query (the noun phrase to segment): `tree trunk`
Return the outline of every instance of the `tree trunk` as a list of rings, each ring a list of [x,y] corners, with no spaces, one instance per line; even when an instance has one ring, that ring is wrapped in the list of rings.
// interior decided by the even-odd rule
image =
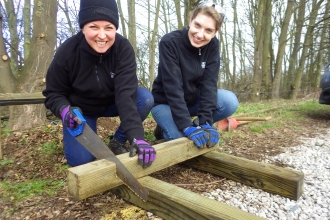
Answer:
[[[0,13],[0,25],[1,29],[0,42],[0,56],[1,54],[0,61],[1,76],[0,85],[0,90],[5,93],[13,93],[16,86],[15,85],[15,79],[11,72],[10,64],[10,60],[5,47],[3,35],[2,30],[3,32],[2,23],[3,25],[1,10]]]
[[[284,19],[281,27],[281,31],[278,44],[278,49],[275,66],[274,78],[272,88],[272,98],[279,98],[280,85],[282,73],[282,66],[287,40],[287,34],[291,18],[293,13],[293,9],[294,1],[292,0],[288,0],[287,2],[287,6]]]
[[[260,92],[261,88],[262,72],[261,68],[262,60],[262,56],[261,56],[263,48],[263,31],[262,22],[264,14],[265,8],[265,1],[258,1],[257,18],[256,23],[254,26],[255,31],[254,34],[255,34],[254,41],[254,59],[253,72],[254,70],[253,77],[252,92],[251,97],[251,101],[254,102],[258,101],[259,99]],[[251,24],[253,24],[253,21],[251,21]]]
[[[160,0],[157,0],[156,12],[154,26],[152,33],[151,46],[149,49],[150,58],[149,71],[149,77],[150,87],[149,85],[150,90],[152,89],[152,85],[154,80],[155,72],[155,67],[156,45],[156,38],[158,27],[158,20],[160,8]]]
[[[129,16],[128,26],[129,34],[128,39],[130,42],[135,52],[135,57],[137,53],[136,32],[136,26],[135,9],[135,0],[129,0],[128,2],[127,0],[128,6],[128,18]]]
[[[271,40],[272,28],[272,23],[271,19],[272,15],[272,5],[271,0],[264,0],[265,2],[265,9],[263,23],[264,30],[263,33],[263,49],[261,53],[262,59],[262,65],[261,63],[262,69],[261,68],[262,73],[262,77],[264,82],[264,91],[266,94],[267,98],[270,91],[271,77],[271,52],[272,44]]]
[[[181,1],[179,0],[174,0],[176,13],[177,17],[178,25],[178,29],[182,29],[183,27],[183,25],[181,17],[181,4],[180,6]]]
[[[293,85],[294,73],[295,73],[298,56],[298,53],[301,49],[300,44],[301,40],[301,36],[305,18],[305,11],[306,5],[305,1],[300,1],[299,5],[297,18],[295,20],[296,24],[295,24],[294,45],[293,50],[292,48],[289,60],[289,66],[287,74],[287,79],[285,80],[286,84],[286,90],[289,91],[287,97],[290,98],[292,97],[292,93],[294,89],[295,89]]]
[[[40,92],[44,89],[45,85],[43,81],[48,68],[53,57],[55,44],[56,44],[56,26],[57,4],[56,0],[35,0],[33,14],[33,34],[31,42],[31,48],[29,57],[25,63],[25,68],[20,79],[19,92],[23,93]],[[10,112],[10,119],[8,127],[14,130],[22,130],[41,125],[45,122],[46,110],[44,105],[26,105],[22,106],[15,106],[13,111]]]
[[[23,59],[19,51],[19,39],[17,31],[17,10],[15,13],[15,9],[13,0],[8,0],[4,2],[8,18],[8,22],[10,38],[11,40],[9,44],[10,48],[9,50],[11,54],[10,64],[12,75],[13,73],[16,78],[19,77],[19,73],[18,68],[19,70],[18,63],[19,59]]]
[[[31,19],[30,12],[31,8],[31,4],[30,0],[25,0],[24,3],[23,17],[24,25],[24,58],[25,60],[28,58],[30,49],[31,31],[30,29]]]
[[[190,11],[191,11],[196,7],[200,0],[184,0],[184,26],[187,26],[189,22],[189,15]]]
[[[320,39],[319,48],[319,49],[317,52],[316,69],[313,80],[312,81],[312,87],[314,88],[318,88],[319,86],[321,73],[323,66],[324,58],[323,56],[324,52],[324,48],[325,44],[327,41],[327,32],[329,35],[329,27],[330,21],[329,17],[330,9],[330,1],[328,1],[326,5],[325,12],[323,18],[323,27]],[[330,61],[330,57],[329,56],[327,60]],[[328,39],[330,39],[330,37],[328,34]],[[330,51],[330,48],[328,48],[328,51]]]
[[[117,0],[119,14],[120,18],[121,24],[119,27],[122,31],[122,35],[126,38],[128,38],[126,29],[126,25],[124,16],[122,10],[121,4],[121,0]]]
[[[317,17],[318,10],[320,7],[324,0],[319,0],[317,3],[317,0],[313,0],[311,13],[310,14],[309,23],[305,37],[304,42],[304,44],[301,57],[299,62],[299,66],[296,73],[296,76],[293,87],[295,88],[292,93],[291,99],[296,99],[299,91],[301,87],[301,81],[304,69],[304,65],[307,58],[308,52],[311,48],[310,47],[313,41],[313,34],[315,26],[316,17]]]
[[[237,12],[237,0],[234,0],[232,4],[233,4],[234,14],[234,24],[233,33],[232,48],[233,70],[232,74],[233,78],[231,81],[231,85],[230,87],[231,89],[235,88],[236,80],[236,70],[237,66],[236,61],[236,46],[237,36],[236,38],[237,30],[238,19]]]

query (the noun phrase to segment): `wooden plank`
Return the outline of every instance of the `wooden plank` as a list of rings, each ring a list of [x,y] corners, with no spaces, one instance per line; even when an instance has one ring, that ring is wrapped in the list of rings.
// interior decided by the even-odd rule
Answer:
[[[164,219],[188,220],[199,219],[197,220],[210,219],[252,220],[263,219],[263,218],[257,216],[214,200],[208,198],[190,191],[156,179],[148,176],[139,179],[140,183],[145,186],[149,192],[149,197],[147,202],[143,202],[130,190],[124,185],[119,186],[110,190],[114,193],[120,196],[131,203],[145,210],[147,210]]]
[[[304,173],[264,163],[254,161],[243,158],[233,156],[223,153],[213,151],[187,161],[184,163],[192,167],[218,175],[226,178],[240,182],[244,184],[258,188],[268,192],[274,193],[297,201],[302,194],[303,190]]]
[[[267,117],[232,117],[234,118],[238,121],[267,121],[273,118],[270,116]]]
[[[0,93],[0,106],[13,105],[34,104],[40,104],[44,102],[45,97],[43,96],[41,92],[36,92],[34,93]]]
[[[106,160],[98,160],[90,163],[68,169],[68,190],[71,195],[77,199],[80,200],[108,190],[122,184],[122,181],[118,178],[116,178],[116,168],[114,163]],[[128,153],[122,154],[117,156],[132,174],[137,178],[139,178],[165,168],[192,158],[216,149],[217,148],[207,148],[199,149],[194,145],[192,141],[184,137],[175,140],[155,145],[154,146],[157,151],[157,158],[150,167],[144,169],[137,164],[137,157],[129,157]]]

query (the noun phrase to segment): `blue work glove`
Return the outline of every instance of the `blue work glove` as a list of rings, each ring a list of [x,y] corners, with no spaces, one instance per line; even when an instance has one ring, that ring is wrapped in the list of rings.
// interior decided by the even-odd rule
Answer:
[[[207,142],[208,139],[208,135],[206,131],[199,127],[197,127],[191,126],[183,130],[185,136],[187,137],[194,142],[195,145],[199,148],[203,148]]]
[[[75,109],[79,111],[82,115],[82,112],[80,108],[78,107],[63,106],[62,108],[61,106],[61,114],[62,124],[70,129],[75,129],[80,123],[81,125],[81,119],[72,111]]]
[[[203,125],[200,126],[209,134],[209,138],[206,145],[209,148],[214,147],[219,142],[220,136],[219,132],[215,128],[211,126],[207,123]]]
[[[144,168],[149,167],[155,159],[156,157],[156,150],[149,144],[146,141],[142,140],[138,140],[134,139],[129,150],[130,152],[129,156],[132,157],[138,154],[138,164],[142,166]]]

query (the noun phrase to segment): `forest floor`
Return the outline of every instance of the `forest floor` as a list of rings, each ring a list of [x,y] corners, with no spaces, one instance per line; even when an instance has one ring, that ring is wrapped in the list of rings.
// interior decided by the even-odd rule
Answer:
[[[153,216],[149,213],[134,206],[108,191],[104,192],[78,202],[67,192],[66,177],[66,169],[69,167],[63,154],[61,126],[54,124],[46,126],[18,132],[3,131],[2,145],[4,158],[0,163],[0,219],[147,219],[158,219],[157,216]],[[221,131],[221,142],[217,150],[222,152],[256,161],[262,161],[266,156],[280,154],[285,148],[301,144],[299,137],[314,137],[321,133],[325,133],[329,127],[330,119],[330,110],[328,106],[321,105],[311,108],[300,108],[299,104],[283,102],[279,104],[278,108],[271,111],[253,115],[253,117],[261,115],[273,117],[270,121],[252,122],[239,126],[233,131]],[[178,184],[184,188],[197,193],[207,192],[221,187],[223,178],[179,164],[154,173],[151,176],[172,184]],[[106,142],[109,135],[113,133],[118,125],[118,119],[101,118],[98,122],[98,134]],[[145,133],[151,140],[149,142],[154,145],[158,144],[151,139],[156,124],[151,118],[144,122]],[[38,183],[43,190],[33,189]],[[274,165],[285,167],[286,165],[279,162]],[[126,216],[128,212],[130,217]]]

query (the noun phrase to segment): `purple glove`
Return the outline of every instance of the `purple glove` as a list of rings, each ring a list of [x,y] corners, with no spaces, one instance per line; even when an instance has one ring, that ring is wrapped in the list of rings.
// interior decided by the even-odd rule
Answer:
[[[129,156],[132,157],[136,155],[137,152],[138,154],[138,164],[145,168],[151,165],[154,160],[155,160],[156,156],[156,150],[149,144],[143,140],[138,140],[134,139],[130,148],[130,152]]]
[[[79,111],[82,115],[81,109],[77,107],[64,106],[61,108],[61,112],[62,124],[70,129],[74,129],[74,128],[78,127],[79,124],[81,124],[81,119],[72,111],[75,109]]]

